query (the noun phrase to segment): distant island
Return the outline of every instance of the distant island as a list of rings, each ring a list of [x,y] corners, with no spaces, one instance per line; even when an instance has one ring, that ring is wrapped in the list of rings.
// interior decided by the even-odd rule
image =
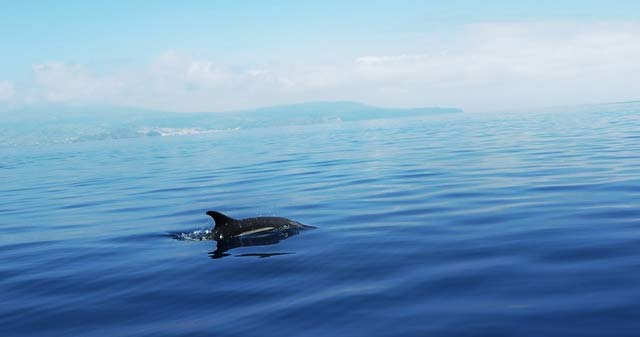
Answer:
[[[5,145],[9,143],[47,143],[72,142],[88,140],[129,138],[148,136],[159,136],[193,134],[238,129],[331,123],[379,119],[413,117],[438,114],[462,113],[462,109],[443,107],[404,108],[383,108],[350,101],[328,102],[324,101],[266,107],[254,109],[220,112],[179,113],[135,108],[111,107],[45,106],[24,107],[1,112],[0,117],[2,123],[0,130],[4,136],[0,141]]]
[[[392,118],[413,117],[415,116],[464,112],[460,109],[454,108],[428,107],[420,108],[387,108],[377,107],[355,102],[344,101],[336,102],[314,102],[266,107],[254,109],[216,113],[198,113],[188,114],[184,116],[192,121],[197,120],[200,126],[212,128],[242,128],[265,127],[293,125],[303,125],[334,122],[342,122]]]

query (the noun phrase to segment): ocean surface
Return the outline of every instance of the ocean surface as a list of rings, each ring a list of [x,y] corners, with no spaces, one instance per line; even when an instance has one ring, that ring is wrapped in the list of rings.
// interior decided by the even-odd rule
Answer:
[[[638,336],[640,332],[640,104],[615,104],[589,107],[486,114],[469,113],[406,118],[228,130],[209,133],[171,132],[164,136],[0,147],[0,336],[541,336]],[[203,234],[212,226],[207,210],[216,210],[233,217],[283,216],[318,228],[287,237],[222,251]]]

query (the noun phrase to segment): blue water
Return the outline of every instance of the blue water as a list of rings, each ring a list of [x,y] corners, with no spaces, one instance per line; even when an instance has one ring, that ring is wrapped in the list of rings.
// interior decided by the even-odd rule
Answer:
[[[469,114],[239,130],[209,134],[97,141],[2,148],[0,154],[0,336],[620,336],[637,336],[640,330],[640,110],[637,106],[615,105],[585,109],[473,115]],[[205,212],[215,209],[234,217],[283,216],[318,227],[269,245],[244,246],[215,257],[216,242],[192,240],[212,225]]]

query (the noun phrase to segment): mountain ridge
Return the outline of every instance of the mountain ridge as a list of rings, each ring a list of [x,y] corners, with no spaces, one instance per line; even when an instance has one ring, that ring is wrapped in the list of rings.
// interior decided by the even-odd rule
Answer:
[[[70,142],[93,140],[132,138],[152,136],[182,135],[214,132],[228,130],[316,124],[391,118],[416,117],[427,115],[449,113],[462,113],[460,109],[439,107],[399,109],[377,107],[355,102],[345,101],[328,102],[323,101],[271,106],[253,109],[219,112],[203,112],[181,113],[145,109],[113,107],[45,106],[22,108],[0,114],[0,143],[11,144],[27,143],[32,144]]]

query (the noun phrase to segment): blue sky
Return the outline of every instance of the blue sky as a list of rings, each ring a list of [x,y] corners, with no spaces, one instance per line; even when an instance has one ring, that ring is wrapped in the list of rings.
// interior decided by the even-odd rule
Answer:
[[[640,19],[640,2],[634,1],[537,1],[187,1],[179,4],[173,1],[1,1],[0,40],[0,101],[12,105],[36,104],[125,105],[180,111],[206,110],[213,111],[313,100],[355,100],[373,104],[393,106],[448,105],[477,111],[520,107],[638,99],[639,84],[632,75],[640,75],[635,59],[640,59]]]

